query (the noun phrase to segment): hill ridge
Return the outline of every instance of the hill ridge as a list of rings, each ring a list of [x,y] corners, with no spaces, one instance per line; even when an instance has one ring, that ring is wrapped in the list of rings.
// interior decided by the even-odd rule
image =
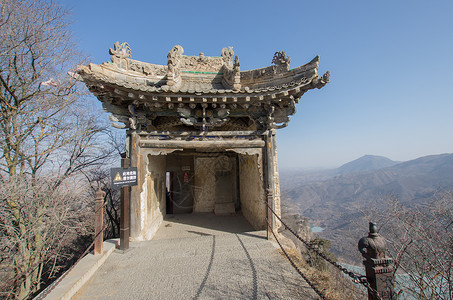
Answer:
[[[308,218],[316,225],[326,229],[319,235],[330,240],[335,244],[345,243],[340,237],[348,235],[354,226],[353,222],[366,211],[382,203],[383,199],[390,197],[397,197],[403,205],[410,207],[426,203],[434,198],[441,190],[453,190],[453,154],[445,153],[420,157],[409,161],[397,163],[391,166],[373,170],[345,173],[329,173],[322,177],[318,175],[317,179],[311,180],[308,174],[304,174],[303,181],[296,182],[300,178],[293,174],[287,177],[280,175],[282,202],[289,201],[297,207],[298,213]]]

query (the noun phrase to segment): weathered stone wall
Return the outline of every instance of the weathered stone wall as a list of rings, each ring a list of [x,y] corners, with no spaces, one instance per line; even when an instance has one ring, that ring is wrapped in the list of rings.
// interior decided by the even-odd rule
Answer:
[[[139,186],[135,187],[137,197],[131,199],[131,226],[131,230],[131,240],[146,240],[151,239],[161,224],[166,213],[166,171],[183,174],[181,168],[190,166],[189,174],[192,174],[189,185],[193,196],[193,212],[205,212],[234,213],[240,200],[242,214],[255,229],[260,230],[265,228],[266,216],[265,193],[263,182],[263,173],[262,154],[212,153],[197,153],[193,155],[189,153],[174,153],[166,155],[156,155],[150,150],[141,148],[137,151],[136,158],[139,176],[138,181]],[[280,194],[278,172],[277,156],[275,152],[274,184],[274,197],[276,213],[280,214]],[[230,191],[231,185],[231,194],[225,194]]]
[[[265,229],[266,215],[265,197],[264,192],[262,177],[263,172],[261,163],[262,159],[262,155],[239,155],[239,167],[240,189],[241,209],[244,216],[251,225],[257,230]]]
[[[194,208],[194,212],[213,212],[215,204],[215,173],[216,157],[195,157],[195,191]]]
[[[234,179],[236,178],[236,157],[220,154],[216,155],[214,154],[210,154],[206,156],[199,155],[195,159],[195,189],[194,212],[214,212],[214,210],[219,201],[223,204],[226,200],[233,203],[232,207],[234,213],[234,202],[236,202],[237,196],[237,191],[236,180],[233,180],[232,184],[231,193],[228,197],[216,198],[216,187],[218,184],[216,181],[216,175],[218,171],[229,172]]]
[[[146,197],[146,218],[142,233],[146,240],[151,239],[161,224],[166,213],[166,195],[165,191],[166,169],[166,156],[162,155],[148,155],[148,171],[146,179],[147,191],[139,195],[142,197]]]
[[[136,203],[139,209],[138,220],[135,220],[138,232],[131,236],[132,240],[138,241],[151,239],[161,224],[166,212],[165,191],[166,155],[154,155],[146,154],[146,151],[141,151],[140,156],[138,161],[142,163],[138,167],[138,172],[140,177],[138,189],[139,195],[136,200],[139,203]]]

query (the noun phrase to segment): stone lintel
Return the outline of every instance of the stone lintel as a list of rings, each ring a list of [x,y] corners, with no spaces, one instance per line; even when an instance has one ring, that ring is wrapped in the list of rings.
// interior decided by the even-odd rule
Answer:
[[[233,148],[229,149],[225,149],[225,151],[232,151],[239,154],[246,155],[261,155],[262,153],[262,149],[260,148]]]
[[[225,137],[246,137],[244,138],[251,137],[262,136],[266,131],[209,131],[205,132],[201,131],[146,131],[141,131],[137,133],[141,136],[148,136],[152,137],[154,136],[159,137],[159,136],[182,137],[193,137],[198,138],[218,136]]]
[[[190,141],[182,140],[146,140],[140,141],[140,148],[172,148],[195,149],[215,149],[221,150],[233,148],[262,148],[265,144],[263,140],[260,139],[256,140],[226,140],[200,141],[194,140]]]
[[[166,155],[172,153],[176,151],[183,151],[183,149],[181,148],[147,148],[147,149],[146,153],[152,155]]]

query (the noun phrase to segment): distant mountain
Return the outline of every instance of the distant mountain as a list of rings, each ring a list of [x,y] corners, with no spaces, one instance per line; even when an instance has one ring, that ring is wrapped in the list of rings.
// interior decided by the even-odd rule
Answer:
[[[279,182],[282,184],[282,188],[286,189],[305,184],[325,181],[336,176],[345,174],[376,170],[381,169],[401,163],[394,161],[382,156],[366,155],[362,157],[347,163],[336,169],[329,169],[310,171],[305,170],[301,171],[293,170],[280,170],[280,177],[284,179]]]
[[[335,254],[342,256],[342,249],[347,249],[346,244],[356,245],[356,241],[348,240],[344,238],[357,230],[357,220],[363,217],[363,213],[379,204],[383,203],[383,199],[392,195],[396,195],[404,205],[411,206],[424,203],[434,197],[439,190],[453,190],[453,154],[443,154],[422,157],[417,159],[374,170],[358,171],[351,171],[362,168],[366,169],[373,166],[378,167],[373,161],[380,161],[391,164],[392,160],[370,158],[366,156],[345,165],[344,172],[352,172],[335,175],[331,175],[315,181],[294,182],[295,174],[287,179],[284,173],[280,175],[282,202],[289,201],[297,206],[300,214],[308,218],[317,226],[325,229],[320,236],[330,239],[333,245],[337,244],[338,251],[333,247]],[[361,228],[364,234],[367,228]],[[310,175],[305,173],[303,177],[307,177]]]
[[[365,155],[360,158],[350,162],[343,165],[337,169],[337,173],[340,174],[359,172],[376,170],[384,168],[394,166],[400,162],[393,161],[383,156]]]
[[[400,173],[414,176],[417,175],[421,175],[438,177],[442,177],[451,178],[453,169],[452,170],[453,160],[453,154],[441,154],[439,155],[433,155],[421,157],[407,162],[400,163],[389,169]]]

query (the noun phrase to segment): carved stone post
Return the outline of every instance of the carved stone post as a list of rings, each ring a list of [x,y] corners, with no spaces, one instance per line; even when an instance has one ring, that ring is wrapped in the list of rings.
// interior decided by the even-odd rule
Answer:
[[[368,300],[376,300],[380,299],[384,300],[391,299],[396,299],[394,292],[393,267],[394,262],[392,258],[386,257],[386,244],[384,239],[377,231],[377,227],[375,223],[371,222],[369,224],[369,235],[359,240],[358,244],[358,248],[365,260],[363,261],[365,268],[367,280],[371,289],[368,289]]]
[[[127,250],[129,247],[130,225],[129,227],[130,219],[130,192],[131,186],[124,186],[121,188],[120,211],[120,250]],[[121,168],[130,168],[130,159],[126,157],[125,152],[121,160]]]
[[[104,224],[103,226],[104,204],[104,197],[105,193],[99,187],[96,193],[95,204],[95,234],[94,253],[95,255],[102,254],[103,250],[103,230]]]

